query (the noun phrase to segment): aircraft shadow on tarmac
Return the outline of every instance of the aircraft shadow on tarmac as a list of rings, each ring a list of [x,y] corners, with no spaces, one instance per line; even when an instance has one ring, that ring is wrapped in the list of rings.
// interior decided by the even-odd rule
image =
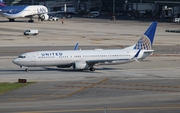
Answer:
[[[0,20],[0,23],[23,23],[21,22],[27,23],[31,23],[26,20],[16,20],[13,22],[8,21],[10,20]],[[34,23],[35,23],[35,22],[34,21]]]
[[[64,68],[66,69],[58,68],[43,68],[46,70],[53,71],[53,70],[57,71],[70,72],[92,72],[94,71],[84,70],[78,70],[70,69]],[[103,68],[96,68],[96,70],[120,70],[120,68],[111,68],[103,67],[105,68],[101,67]],[[95,72],[96,72],[96,71],[95,70]]]
[[[59,68],[44,67],[40,68],[36,68],[38,69],[32,68],[33,69],[29,68],[29,71],[26,73],[35,72],[44,72],[48,71],[46,72],[50,71],[54,71],[58,72],[56,71],[65,72],[74,72],[72,73],[77,72],[81,72],[94,73],[98,73],[98,71],[111,71],[115,70],[113,71],[118,70],[124,70],[121,68],[112,68],[106,67],[96,68],[96,71],[82,70],[75,70],[71,68],[63,68],[65,69]],[[4,73],[9,72],[11,72],[9,73],[16,72],[14,73],[19,72],[26,72],[25,69],[17,68],[19,69],[2,69],[1,68],[0,73],[6,72]]]

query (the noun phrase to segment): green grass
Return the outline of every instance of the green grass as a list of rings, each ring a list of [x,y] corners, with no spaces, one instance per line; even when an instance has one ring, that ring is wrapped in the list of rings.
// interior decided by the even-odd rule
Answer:
[[[0,83],[0,95],[6,92],[20,88],[26,86],[30,84],[34,84],[31,82],[27,82],[29,83]]]

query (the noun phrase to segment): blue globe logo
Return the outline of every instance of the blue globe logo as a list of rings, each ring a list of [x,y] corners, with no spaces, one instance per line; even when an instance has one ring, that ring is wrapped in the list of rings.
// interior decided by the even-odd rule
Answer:
[[[143,35],[138,41],[139,42],[135,45],[134,49],[142,49],[151,50],[151,42],[147,36]]]

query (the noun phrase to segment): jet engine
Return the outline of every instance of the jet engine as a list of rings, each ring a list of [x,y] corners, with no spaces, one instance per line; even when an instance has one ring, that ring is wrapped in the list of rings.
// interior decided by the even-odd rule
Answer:
[[[42,20],[40,21],[48,20],[49,18],[49,16],[47,14],[43,14],[38,17]]]
[[[81,61],[77,61],[79,62],[75,62],[73,65],[73,69],[88,69],[88,64],[84,61],[85,62]]]
[[[69,64],[68,65],[64,65],[56,66],[59,68],[69,68],[73,65]]]

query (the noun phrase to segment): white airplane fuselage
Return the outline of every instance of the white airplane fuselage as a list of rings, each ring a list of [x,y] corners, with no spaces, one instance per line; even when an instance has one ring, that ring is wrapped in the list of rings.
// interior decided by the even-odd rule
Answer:
[[[12,18],[17,18],[31,16],[35,15],[46,14],[48,13],[48,10],[45,6],[41,5],[32,5],[28,6],[6,6],[0,10],[3,10],[1,11],[1,15],[5,16],[3,17]]]
[[[13,60],[13,64],[14,63],[20,66],[34,67],[47,66],[64,66],[73,64],[75,62],[83,62],[95,64],[97,60],[97,63],[102,65],[103,64],[107,65],[110,64],[118,64],[127,63],[133,61],[134,61],[133,58],[138,51],[139,50],[123,50],[117,49],[119,50],[80,50],[72,51],[74,50],[66,51],[43,51],[31,52],[25,53],[21,55],[17,58]],[[141,58],[149,56],[153,51],[154,50],[143,50],[139,53],[138,58],[138,59]],[[145,55],[144,52],[147,52]]]

